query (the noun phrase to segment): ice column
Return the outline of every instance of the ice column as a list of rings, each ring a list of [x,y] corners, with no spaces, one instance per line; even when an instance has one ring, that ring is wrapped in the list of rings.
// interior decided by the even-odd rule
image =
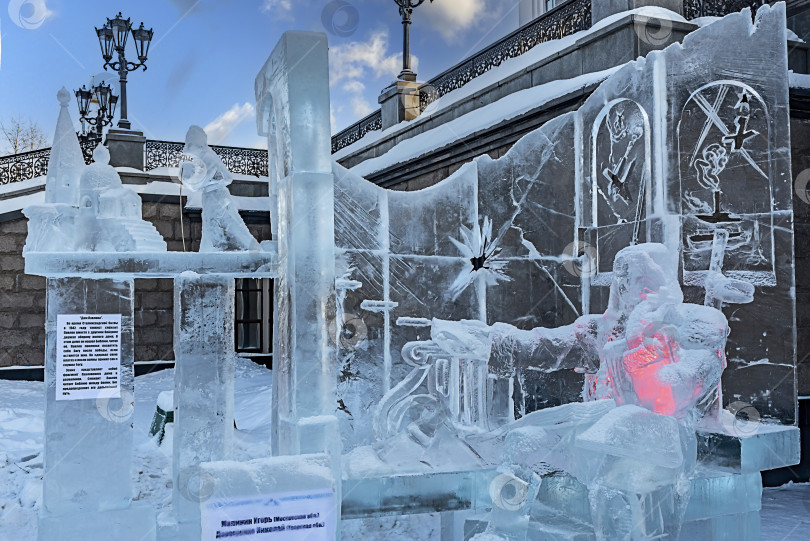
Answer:
[[[272,439],[274,454],[296,454],[329,451],[335,458],[339,453],[339,439],[328,435],[333,429],[331,420],[336,408],[337,365],[335,351],[329,335],[329,324],[335,313],[334,197],[330,146],[329,83],[326,35],[306,32],[289,32],[284,34],[256,79],[259,133],[267,136],[271,163],[275,164],[278,200],[279,277],[276,281],[276,325],[274,355],[274,386],[273,399],[274,431]],[[327,444],[331,449],[318,449]]]
[[[230,458],[233,436],[234,334],[234,277],[221,275],[199,275],[190,271],[175,277],[175,391],[174,395],[175,423],[173,442],[173,503],[177,522],[198,528],[200,519],[200,502],[206,498],[211,487],[198,467],[201,462],[225,460]]]
[[[141,541],[154,539],[154,511],[149,507],[131,506],[132,415],[134,404],[133,280],[69,278],[48,278],[47,282],[46,347],[45,473],[43,479],[43,506],[39,521],[38,536],[40,540],[82,541],[106,539]],[[57,400],[57,317],[61,314],[121,314],[120,398]]]

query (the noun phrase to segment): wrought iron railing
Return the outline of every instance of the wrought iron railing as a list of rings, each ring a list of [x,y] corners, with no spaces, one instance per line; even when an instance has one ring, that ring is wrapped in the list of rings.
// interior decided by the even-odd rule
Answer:
[[[47,174],[51,151],[51,148],[44,148],[0,157],[0,185],[23,181],[42,176]],[[84,144],[80,143],[81,150],[86,164],[92,163],[92,152],[95,146],[90,144]]]
[[[257,176],[266,176],[268,172],[268,154],[267,150],[220,146],[211,146],[212,150],[221,158],[225,166],[233,173]],[[184,143],[176,142],[152,140],[147,140],[145,146],[145,170],[149,171],[161,167],[178,167],[183,153]]]
[[[7,156],[0,157],[0,184],[6,184],[34,178],[43,175],[47,174],[48,163],[50,156],[50,148],[46,148]]]
[[[766,0],[684,0],[683,9],[685,19],[692,19],[700,17],[713,16],[717,17],[724,16],[731,13],[738,12],[745,8],[750,7],[756,9],[769,2]]]
[[[370,132],[382,129],[382,117],[381,110],[378,110],[373,113],[365,117],[351,126],[332,137],[332,154],[352,144],[360,139]]]
[[[561,38],[591,27],[591,0],[568,0],[490,46],[433,78],[419,88],[421,111],[433,101],[453,90],[460,88],[476,77],[501,64],[504,60],[521,55],[540,43]],[[352,144],[371,131],[382,129],[381,111],[379,110],[332,137],[332,153]]]
[[[48,170],[51,148],[37,150],[0,157],[0,185],[26,180],[46,175]],[[267,150],[220,146],[213,146],[212,148],[221,158],[225,165],[231,172],[255,176],[266,176],[268,169],[268,154]],[[163,166],[176,167],[179,163],[184,145],[183,143],[151,140],[145,144],[145,162],[147,171]],[[96,145],[91,143],[80,143],[85,163],[89,164],[93,162],[92,153]]]
[[[462,87],[476,77],[498,66],[505,60],[519,56],[541,43],[562,38],[591,27],[592,23],[591,12],[591,0],[568,0],[478,53],[431,79],[420,87],[420,106],[423,111],[432,102],[450,92]]]

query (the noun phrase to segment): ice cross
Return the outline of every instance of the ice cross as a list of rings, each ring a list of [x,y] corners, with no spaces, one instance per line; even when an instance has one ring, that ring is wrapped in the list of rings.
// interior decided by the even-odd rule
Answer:
[[[699,93],[695,93],[694,98],[696,103],[704,112],[707,116],[707,124],[710,122],[714,124],[724,135],[724,142],[726,137],[731,137],[732,134],[717,113],[717,111],[707,102],[706,98]],[[739,148],[741,149],[736,149],[754,169],[767,179],[768,177],[756,163],[745,148]]]
[[[747,130],[747,128],[749,117],[745,116],[740,116],[736,118],[737,132],[733,134],[723,137],[723,143],[732,143],[732,150],[741,151],[746,141],[760,134],[759,132],[754,130]]]

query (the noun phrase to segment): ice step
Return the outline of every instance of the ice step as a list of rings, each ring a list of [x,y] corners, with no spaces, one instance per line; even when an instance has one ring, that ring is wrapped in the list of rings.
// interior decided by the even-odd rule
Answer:
[[[527,535],[527,541],[595,541],[595,535],[591,526],[558,514],[546,512],[543,516],[534,517],[530,523]],[[465,520],[464,535],[465,541],[486,530],[488,523],[487,514],[482,514]]]
[[[707,519],[687,522],[683,525],[679,539],[684,540],[740,541],[760,541],[761,537],[760,524],[760,515],[758,511],[720,516]]]
[[[751,473],[795,465],[800,462],[800,435],[798,427],[743,421],[735,419],[720,426],[702,427],[698,429],[698,457],[701,462],[734,470],[743,473]]]
[[[699,467],[692,482],[692,491],[684,520],[691,521],[704,519],[719,515],[736,514],[759,511],[761,507],[762,484],[760,473],[741,474]],[[563,473],[556,473],[543,478],[538,494],[537,503],[531,512],[534,516],[536,508],[541,514],[544,506],[575,520],[586,522],[590,521],[590,507],[587,488],[573,477]]]

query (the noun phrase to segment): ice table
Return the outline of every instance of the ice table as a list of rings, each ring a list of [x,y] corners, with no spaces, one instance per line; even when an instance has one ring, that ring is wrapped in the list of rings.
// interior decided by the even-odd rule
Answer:
[[[43,511],[39,521],[39,539],[78,540],[110,535],[122,541],[147,541],[156,537],[155,514],[151,507],[131,504],[132,413],[134,408],[134,278],[175,278],[176,304],[180,311],[175,336],[183,347],[178,350],[175,408],[180,414],[175,431],[175,508],[191,520],[199,517],[199,503],[179,494],[177,475],[203,460],[224,459],[232,426],[233,356],[233,282],[235,277],[275,278],[276,252],[272,244],[263,252],[221,253],[26,253],[26,273],[47,277],[46,356],[45,475],[43,489]],[[98,399],[56,400],[57,343],[56,338],[57,316],[61,314],[121,314],[120,398]],[[208,440],[225,442],[218,446],[209,446],[204,456],[183,454],[179,447],[192,448],[189,441],[202,435]],[[200,318],[217,315],[206,323],[219,327],[199,327]],[[193,290],[203,293],[192,299],[183,293]],[[202,377],[182,377],[190,369]],[[207,407],[200,407],[199,396],[206,396]],[[211,389],[211,374],[218,375]]]

